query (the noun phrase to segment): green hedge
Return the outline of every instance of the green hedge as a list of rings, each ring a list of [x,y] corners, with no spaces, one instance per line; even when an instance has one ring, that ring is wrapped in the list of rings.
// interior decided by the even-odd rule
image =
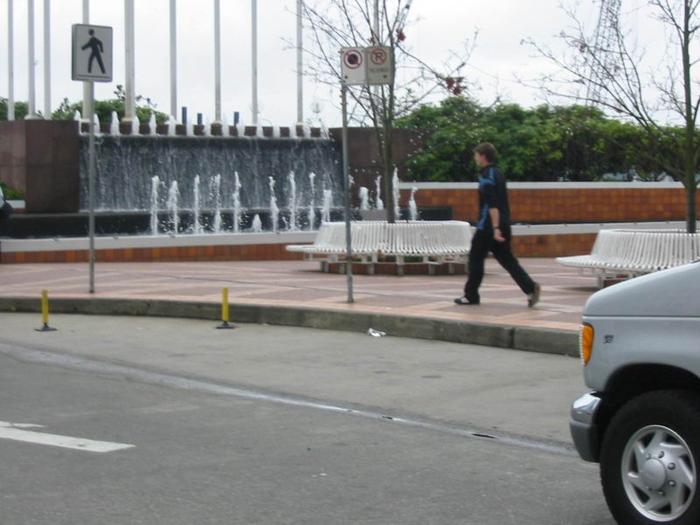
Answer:
[[[627,173],[632,170],[644,178],[664,171],[664,159],[673,154],[670,147],[653,150],[647,133],[636,125],[611,118],[594,108],[578,106],[559,107],[545,106],[527,109],[515,104],[500,104],[490,107],[484,107],[464,97],[451,97],[436,105],[425,105],[399,121],[399,127],[414,128],[424,130],[425,147],[408,162],[409,177],[418,181],[454,181],[473,180],[475,171],[471,151],[479,142],[493,142],[500,153],[499,164],[511,180],[522,181],[585,180],[599,180],[604,173]]]

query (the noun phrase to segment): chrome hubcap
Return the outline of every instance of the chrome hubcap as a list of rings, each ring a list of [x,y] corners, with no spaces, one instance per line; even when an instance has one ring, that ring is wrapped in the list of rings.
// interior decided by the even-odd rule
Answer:
[[[622,480],[628,498],[638,512],[649,519],[660,522],[672,521],[684,513],[692,501],[696,488],[696,469],[693,456],[684,440],[675,432],[669,428],[657,425],[651,425],[638,430],[629,440],[625,448],[622,459]]]

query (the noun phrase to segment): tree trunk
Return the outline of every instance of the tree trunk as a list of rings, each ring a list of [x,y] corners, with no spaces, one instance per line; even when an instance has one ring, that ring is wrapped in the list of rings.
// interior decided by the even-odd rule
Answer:
[[[686,198],[686,225],[688,233],[696,233],[696,190],[697,184],[695,178],[695,149],[696,135],[692,93],[690,48],[692,36],[691,26],[691,0],[684,0],[684,18],[682,50],[685,114],[685,142],[683,150],[684,158]]]
[[[394,171],[393,154],[393,134],[392,125],[387,122],[384,127],[383,161],[383,185],[385,197],[385,208],[387,212],[387,216],[388,222],[393,224],[399,218],[395,216],[395,208],[393,188],[393,175]]]

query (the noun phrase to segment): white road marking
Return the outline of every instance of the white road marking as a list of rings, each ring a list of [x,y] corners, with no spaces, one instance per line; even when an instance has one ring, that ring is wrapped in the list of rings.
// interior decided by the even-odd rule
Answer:
[[[0,439],[11,440],[42,445],[51,446],[96,453],[107,453],[135,447],[134,445],[93,440],[27,430],[25,428],[32,428],[41,427],[41,425],[23,424],[15,424],[8,422],[0,421]]]

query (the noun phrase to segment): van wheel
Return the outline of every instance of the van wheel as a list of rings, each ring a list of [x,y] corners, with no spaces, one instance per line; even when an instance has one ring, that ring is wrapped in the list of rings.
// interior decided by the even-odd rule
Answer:
[[[607,503],[615,519],[622,525],[649,525],[653,524],[696,525],[700,522],[700,494],[697,477],[700,464],[700,398],[696,393],[684,391],[657,391],[647,393],[635,398],[622,407],[610,422],[603,441],[600,463],[602,485]]]

